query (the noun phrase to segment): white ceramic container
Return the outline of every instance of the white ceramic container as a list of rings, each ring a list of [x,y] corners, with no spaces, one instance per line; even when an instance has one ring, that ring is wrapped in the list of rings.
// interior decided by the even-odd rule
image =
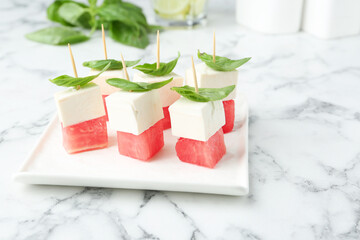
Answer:
[[[253,30],[264,33],[273,34],[278,34],[291,33],[298,32],[300,29],[302,16],[303,4],[303,0],[237,0],[237,7],[236,12],[237,22]]]
[[[305,0],[303,24],[303,30],[317,37],[327,39],[355,35],[360,33],[360,0]]]

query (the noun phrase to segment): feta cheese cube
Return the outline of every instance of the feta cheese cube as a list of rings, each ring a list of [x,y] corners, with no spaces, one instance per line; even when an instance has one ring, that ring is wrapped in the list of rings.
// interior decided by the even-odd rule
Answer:
[[[104,72],[92,81],[94,83],[100,86],[102,95],[109,95],[119,90],[119,89],[110,85],[106,83],[106,80],[112,78],[125,78],[123,71],[124,70],[108,70]],[[95,75],[99,73],[100,71],[92,69],[91,68],[89,75]]]
[[[161,105],[160,98],[158,90],[153,90],[146,92],[133,92],[119,91],[112,94],[105,98],[108,113],[110,128],[116,131],[131,133],[135,135],[139,135],[148,129],[164,117],[163,112]]]
[[[55,99],[58,111],[60,121],[61,121],[64,127],[70,126],[79,123],[86,121],[104,116],[105,114],[104,106],[100,90],[100,87],[93,83],[90,83],[77,90],[74,88],[69,88],[63,91],[59,92],[55,94]]]
[[[167,107],[174,103],[174,102],[180,98],[180,95],[176,92],[171,90],[171,88],[176,86],[178,87],[183,86],[183,81],[184,83],[183,77],[173,72],[167,75],[163,76],[154,76],[142,73],[143,72],[136,72],[134,75],[133,81],[136,82],[142,82],[153,83],[167,80],[173,77],[173,81],[159,89],[160,99],[161,99],[162,107]]]
[[[219,88],[226,87],[232,85],[236,85],[238,77],[238,71],[237,70],[226,72],[216,71],[209,67],[205,63],[201,63],[196,65],[196,73],[198,85],[199,88]],[[186,77],[185,79],[186,85],[194,86],[194,81],[192,68],[186,70]],[[236,87],[223,101],[234,99],[236,96]]]
[[[222,101],[206,102],[195,102],[182,97],[169,107],[170,117],[171,117],[172,133],[174,136],[192,139],[202,141],[206,141],[218,131],[225,123],[225,116],[224,109]]]

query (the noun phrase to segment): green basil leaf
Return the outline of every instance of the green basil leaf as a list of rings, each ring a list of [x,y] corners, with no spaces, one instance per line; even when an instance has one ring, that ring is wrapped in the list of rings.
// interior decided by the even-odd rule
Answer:
[[[91,7],[95,8],[97,3],[97,0],[88,0],[88,2],[90,6]]]
[[[143,73],[155,76],[163,76],[168,74],[172,72],[172,71],[175,67],[180,56],[180,53],[178,53],[178,57],[175,59],[167,63],[160,63],[160,66],[157,70],[157,63],[150,64],[148,63],[134,67],[136,69],[143,72]]]
[[[119,21],[123,23],[128,25],[135,26],[140,25],[147,26],[147,23],[146,18],[142,12],[143,11],[131,10],[134,8],[129,8],[128,6],[123,3],[121,4],[114,4],[104,5],[98,9],[98,13],[101,17],[107,21]]]
[[[232,60],[228,58],[225,57],[215,56],[215,64],[213,61],[213,56],[205,53],[200,53],[199,49],[198,52],[198,58],[202,60],[207,66],[217,71],[233,71],[237,68],[249,61],[252,58],[245,58],[236,60]]]
[[[109,66],[108,70],[119,70],[123,69],[123,67],[122,62],[117,60],[112,59],[109,59],[105,60],[99,60],[87,61],[83,63],[83,66],[88,67],[92,69],[99,70],[103,69],[109,62],[110,64],[110,68]],[[129,67],[136,65],[141,59],[133,61],[125,61],[126,66]]]
[[[62,4],[58,10],[58,15],[67,22],[71,24],[76,26],[80,26],[86,28],[90,28],[91,26],[90,22],[92,18],[88,8],[86,8],[82,7],[75,3],[71,2],[70,3],[66,3]]]
[[[103,4],[101,5],[105,6],[103,5],[114,4],[121,4],[122,2],[122,0],[104,0]]]
[[[90,38],[79,31],[77,31],[67,27],[50,27],[48,28],[42,29],[26,35],[26,37],[30,40],[42,43],[54,45],[64,45],[69,43],[73,43],[72,44],[81,42],[86,41]]]
[[[221,100],[225,98],[235,89],[235,85],[228,86],[223,88],[199,88],[198,94],[197,92],[196,92],[194,87],[191,87],[186,85],[182,87],[173,87],[170,89],[175,91],[184,97],[190,100],[198,102],[205,102]]]
[[[160,31],[164,29],[162,26],[156,25],[148,25],[147,27],[148,33],[156,33],[159,29]]]
[[[125,91],[134,92],[144,92],[160,88],[171,82],[174,79],[172,78],[164,81],[152,83],[142,82],[132,82],[125,79],[117,78],[111,78],[106,80],[106,82],[110,85],[121,89]]]
[[[126,45],[132,46],[143,49],[149,44],[149,40],[147,34],[147,29],[144,27],[140,25],[136,26],[128,25],[124,23],[118,21],[114,21],[110,23],[109,29],[109,33],[110,37],[117,41]]]
[[[47,16],[49,20],[60,23],[61,24],[67,26],[74,26],[74,25],[64,20],[58,13],[59,8],[65,3],[73,3],[78,5],[81,7],[85,8],[87,7],[85,4],[77,2],[70,0],[57,0],[51,4],[47,9]]]
[[[98,74],[90,76],[84,77],[77,77],[79,78],[68,76],[70,75],[62,75],[53,79],[50,79],[51,82],[59,86],[70,87],[83,86],[85,85],[97,77],[105,71],[110,67],[110,62],[106,67],[101,70]]]

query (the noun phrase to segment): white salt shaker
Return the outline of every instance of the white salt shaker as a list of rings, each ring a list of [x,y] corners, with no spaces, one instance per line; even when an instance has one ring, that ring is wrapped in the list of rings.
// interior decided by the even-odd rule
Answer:
[[[315,36],[320,38],[327,39],[348,36],[358,34],[360,33],[360,0],[305,0],[303,24],[302,27],[304,31],[309,33]]]
[[[237,7],[236,11],[237,22],[253,30],[264,33],[275,34],[294,33],[300,30],[302,16],[303,4],[303,0],[237,0]]]

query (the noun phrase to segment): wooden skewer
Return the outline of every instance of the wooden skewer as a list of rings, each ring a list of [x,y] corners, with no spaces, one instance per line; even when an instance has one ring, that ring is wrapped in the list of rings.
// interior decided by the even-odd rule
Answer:
[[[123,67],[124,74],[126,78],[126,80],[130,81],[129,80],[129,77],[126,66],[124,59],[122,54],[120,53],[121,58]]]
[[[106,46],[105,35],[104,28],[103,24],[101,24],[102,30],[102,34],[103,46],[104,50],[105,60],[109,59],[107,57],[107,51]]]
[[[160,44],[159,29],[157,32],[157,69],[159,69],[160,65]]]
[[[191,56],[192,65],[193,75],[194,80],[195,92],[198,93],[198,85],[197,80],[195,67],[194,63],[193,56]]]
[[[216,43],[215,34],[215,30],[213,33],[213,62],[214,64],[216,60],[215,59],[215,49]]]
[[[68,46],[70,54],[72,65],[75,77],[78,78],[78,76],[75,63],[74,58],[72,52],[70,43],[68,43]],[[79,90],[80,89],[80,85],[78,85],[77,87],[76,85],[76,90]]]
[[[70,54],[72,65],[75,77],[77,78],[78,76],[75,64],[74,58],[72,52],[70,43],[68,43],[68,46]]]

